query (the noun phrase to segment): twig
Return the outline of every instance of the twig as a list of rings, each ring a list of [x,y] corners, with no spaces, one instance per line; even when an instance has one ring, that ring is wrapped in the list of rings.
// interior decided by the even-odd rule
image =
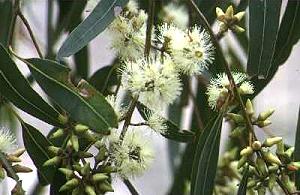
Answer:
[[[44,58],[43,57],[42,53],[38,45],[32,30],[27,20],[20,10],[20,8],[17,12],[17,14],[20,18],[24,24],[27,30],[28,31],[31,38],[38,54],[40,58]]]
[[[125,184],[132,195],[139,195],[139,194],[133,185],[128,179],[125,179],[123,180],[124,184]]]
[[[155,0],[149,0],[149,6],[148,10],[149,14],[147,24],[146,37],[145,46],[144,55],[146,59],[149,57],[151,46],[151,42],[152,28],[154,20],[155,3]]]
[[[138,123],[130,123],[130,126],[147,126],[149,125],[145,122],[142,122]]]
[[[291,195],[291,194],[288,190],[287,188],[286,190],[286,188],[282,182],[278,177],[276,180],[276,181],[286,195]]]
[[[8,36],[8,38],[7,47],[11,45],[12,45],[13,36],[14,32],[15,26],[17,15],[17,11],[19,10],[20,4],[20,0],[16,0],[13,8],[13,14],[9,29]]]

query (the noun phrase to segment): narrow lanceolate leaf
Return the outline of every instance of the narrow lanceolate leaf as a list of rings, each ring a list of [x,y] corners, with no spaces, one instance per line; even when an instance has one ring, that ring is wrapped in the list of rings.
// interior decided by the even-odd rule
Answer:
[[[238,190],[237,195],[246,195],[247,189],[247,184],[249,175],[248,171],[249,173],[249,168],[247,167],[243,173],[243,176],[241,182],[240,182]]]
[[[300,107],[299,109],[298,118],[296,134],[295,143],[294,157],[294,161],[300,161]],[[300,190],[300,173],[298,172],[296,172],[295,185],[296,183],[297,190]]]
[[[222,125],[223,113],[220,113],[217,117],[213,118],[213,120],[209,122],[201,136],[197,145],[196,152],[193,163],[191,178],[191,195],[204,195],[213,194],[214,183],[218,161],[220,140],[221,129]]]
[[[40,182],[42,185],[46,185],[50,183],[51,183],[55,173],[55,167],[51,166],[43,166],[44,162],[45,162],[50,159],[51,159],[51,155],[49,154],[48,147],[52,145],[44,135],[39,131],[35,128],[26,123],[22,123],[22,130],[24,145],[26,149],[33,162],[37,168],[39,173],[41,177]]]
[[[275,49],[275,56],[274,64],[278,66],[278,65],[282,64],[286,61],[290,54],[293,47],[298,41],[300,37],[300,1],[289,0],[282,20],[280,26],[279,32],[278,33],[278,37]]]
[[[247,71],[250,76],[257,76],[263,79],[267,77],[273,61],[279,23],[281,3],[281,0],[262,0],[250,0],[249,3],[249,35],[250,39],[249,44],[248,58],[247,67]]]
[[[166,121],[165,123],[167,127],[167,131],[166,132],[161,134],[163,136],[168,139],[169,139],[180,142],[191,142],[194,140],[194,136],[195,137],[193,132],[185,130],[180,130],[178,126],[171,121],[166,119],[164,120]],[[146,120],[147,118],[147,113],[149,113],[152,111],[141,103],[138,103],[137,107],[139,112],[144,119]]]
[[[4,44],[2,45],[7,45],[8,41],[10,25],[11,21],[13,18],[13,1],[0,1],[0,17],[5,19],[0,20],[0,27],[1,25],[0,32],[0,43]]]
[[[59,112],[57,111],[42,99],[38,94],[38,93],[33,90],[30,85],[26,79],[21,73],[17,67],[4,47],[0,43],[0,91],[1,95],[5,96],[6,99],[12,102],[15,106],[28,113],[50,124],[57,126],[62,126],[59,120],[60,116]]]
[[[66,67],[53,61],[33,58],[25,60],[29,67],[32,73],[36,80],[46,93],[59,105],[69,114],[71,119],[88,126],[93,130],[100,133],[107,133],[109,128],[113,127],[117,127],[117,118],[115,113],[113,109],[110,105],[105,99],[105,97],[94,88],[85,81],[83,79],[76,88],[69,80],[69,72],[70,70]]]
[[[57,55],[58,59],[69,56],[74,54],[89,43],[89,42],[105,29],[111,23],[115,17],[119,12],[121,8],[125,6],[128,0],[101,0],[94,9],[89,16],[72,31],[70,35],[63,44],[59,50]]]

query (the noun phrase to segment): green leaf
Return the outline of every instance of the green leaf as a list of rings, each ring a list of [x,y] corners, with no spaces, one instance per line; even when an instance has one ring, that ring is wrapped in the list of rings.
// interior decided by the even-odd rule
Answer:
[[[175,141],[182,142],[192,142],[194,139],[194,133],[190,131],[184,130],[180,130],[177,125],[172,122],[172,121],[165,119],[167,128],[167,132],[162,134],[164,137]],[[147,113],[149,113],[152,111],[141,103],[138,103],[137,107],[139,112],[144,119],[146,120],[147,116]]]
[[[279,24],[280,12],[281,4],[281,0],[262,0],[250,0],[249,3],[249,36],[250,38],[249,43],[249,47],[247,67],[247,71],[250,76],[257,76],[264,79],[268,76],[272,63],[274,57],[276,40],[277,40],[277,35]]]
[[[71,192],[67,191],[63,192],[59,192],[59,190],[63,184],[64,185],[67,182],[66,177],[66,176],[62,174],[59,170],[56,170],[55,176],[54,177],[53,182],[50,187],[50,195],[71,195]]]
[[[295,139],[295,144],[294,157],[294,161],[300,161],[300,107],[299,109],[298,118],[296,134]],[[296,173],[295,180],[295,184],[297,188],[297,190],[300,190],[300,175],[299,171],[297,172]]]
[[[112,65],[103,67],[94,73],[88,81],[92,85],[104,95],[106,96],[107,95],[110,93],[109,90],[111,87],[118,84],[118,76],[115,63]]]
[[[74,55],[74,59],[76,70],[76,76],[80,76],[83,79],[87,79],[89,70],[89,62],[88,47],[86,46]]]
[[[68,112],[71,118],[77,122],[84,124],[88,126],[93,130],[100,133],[105,133],[109,132],[109,128],[113,127],[117,127],[118,123],[117,121],[117,117],[113,109],[110,105],[105,99],[105,97],[89,84],[83,80],[75,87],[69,80],[69,72],[70,70],[66,67],[53,61],[34,58],[25,60],[29,67],[32,73],[36,80],[46,93],[59,105]]]
[[[286,61],[290,54],[293,47],[298,41],[300,37],[300,1],[289,0],[282,20],[281,22],[275,49],[275,57],[274,64],[278,69],[278,65],[282,64]]]
[[[219,115],[210,122],[209,122],[201,136],[197,145],[196,151],[193,163],[191,179],[191,195],[204,195],[213,194],[214,182],[217,166],[219,154],[220,137],[223,117],[224,112],[219,114]]]
[[[108,25],[112,22],[115,17],[118,8],[124,7],[129,0],[101,0],[94,9],[89,16],[72,31],[69,37],[65,41],[59,50],[57,57],[59,59],[72,55],[88,44],[88,43],[100,33],[105,30]]]
[[[26,112],[50,124],[57,126],[62,126],[59,120],[60,115],[58,111],[57,111],[42,99],[37,92],[34,91],[26,79],[21,73],[17,67],[4,47],[0,43],[0,93],[17,107]]]
[[[1,19],[0,22],[0,43],[4,44],[2,45],[7,45],[8,41],[9,30],[11,21],[13,18],[13,1],[8,1],[9,0],[5,1],[0,1],[0,17],[4,19]]]
[[[247,167],[243,173],[243,176],[241,182],[240,182],[238,190],[237,195],[246,195],[247,191],[247,185],[249,174],[248,175],[249,169],[249,167]]]
[[[52,145],[44,135],[39,131],[35,128],[28,124],[22,122],[22,130],[24,145],[30,157],[37,168],[42,179],[40,181],[41,184],[44,185],[51,183],[54,176],[56,170],[54,166],[43,166],[44,162],[52,158],[48,150],[48,147]]]

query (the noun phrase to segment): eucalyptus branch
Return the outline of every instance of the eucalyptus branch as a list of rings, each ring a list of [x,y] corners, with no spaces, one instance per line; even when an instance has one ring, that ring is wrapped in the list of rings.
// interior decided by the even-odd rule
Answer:
[[[30,36],[32,40],[36,50],[40,58],[43,58],[43,55],[39,47],[35,37],[31,28],[27,20],[19,8],[17,11],[17,14],[20,18],[24,24],[26,28],[29,33]]]
[[[125,179],[123,180],[124,184],[125,184],[132,195],[139,195],[139,194],[133,185],[128,179]]]
[[[151,42],[152,30],[154,19],[155,4],[155,0],[149,0],[149,6],[148,10],[149,14],[147,24],[146,36],[145,47],[144,54],[145,58],[148,58],[150,53],[151,46]]]
[[[231,85],[233,88],[234,95],[235,95],[240,106],[241,106],[243,115],[246,120],[246,124],[248,129],[249,129],[249,145],[251,146],[253,141],[257,140],[252,124],[251,120],[249,116],[246,111],[246,108],[240,95],[236,84],[234,80],[228,64],[223,55],[222,52],[220,45],[215,35],[208,22],[193,0],[189,0],[189,1],[199,16],[201,20],[200,20],[203,24],[210,34],[212,38],[212,42],[213,42],[215,46],[217,51],[223,56],[221,59],[223,63],[222,63],[224,66],[225,72]]]
[[[149,125],[145,122],[140,122],[142,123],[130,123],[130,126],[147,126]]]

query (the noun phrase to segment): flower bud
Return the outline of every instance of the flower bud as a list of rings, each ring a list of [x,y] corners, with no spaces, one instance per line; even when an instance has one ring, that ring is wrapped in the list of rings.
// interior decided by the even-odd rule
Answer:
[[[238,162],[237,168],[240,169],[244,164],[245,166],[245,164],[247,161],[247,157],[246,156],[242,156]]]
[[[75,132],[79,134],[86,132],[88,129],[89,131],[89,127],[81,124],[77,124],[75,127]]]
[[[273,123],[269,120],[264,120],[266,121],[258,121],[257,123],[258,127],[262,128],[267,126]]]
[[[94,187],[87,185],[85,187],[85,191],[87,195],[96,195],[96,193],[94,189]]]
[[[284,154],[286,154],[290,159],[291,157],[294,152],[295,147],[294,149],[294,147],[290,147],[289,149],[284,152]]]
[[[73,170],[72,170],[65,168],[59,168],[59,171],[63,173],[63,174],[67,176],[67,178],[70,178],[74,176],[74,174]]]
[[[109,184],[106,180],[105,182],[101,182],[99,185],[99,189],[103,191],[104,192],[114,192],[113,188],[112,188],[111,184]]]
[[[280,167],[276,164],[272,164],[271,166],[268,166],[268,171],[271,172],[276,173],[279,168]]]
[[[281,140],[281,142],[278,142],[277,145],[276,153],[279,154],[284,154],[284,144]]]
[[[50,139],[55,139],[63,136],[64,134],[64,130],[62,129],[57,129],[50,137]]]
[[[288,175],[282,175],[281,179],[284,185],[287,189],[290,193],[291,192],[295,191],[293,182],[291,181]]]
[[[296,171],[300,169],[300,162],[292,162],[288,164],[288,169],[291,171]]]
[[[25,148],[21,148],[19,149],[18,149],[11,154],[12,156],[19,157],[27,150]]]
[[[245,131],[246,127],[242,126],[238,126],[230,132],[230,137],[237,138],[237,137],[241,137],[242,136],[244,131]]]
[[[46,161],[43,165],[44,166],[50,166],[57,165],[61,162],[62,158],[58,156],[56,156]]]
[[[245,11],[241,11],[243,12],[239,12],[233,16],[235,17],[233,18],[236,18],[237,21],[241,21],[241,20],[244,16],[245,15]]]
[[[73,168],[78,172],[81,173],[82,166],[81,168],[80,164],[75,164],[74,166],[73,164]]]
[[[17,173],[27,173],[32,172],[32,169],[28,167],[26,167],[18,164],[13,166],[12,165],[13,170]]]
[[[242,150],[241,149],[240,155],[243,156],[249,156],[253,154],[253,149],[249,146],[247,147]]]
[[[80,171],[82,175],[88,175],[89,174],[91,169],[90,168],[90,163],[88,163],[84,164],[84,165],[81,169],[81,171]]]
[[[61,114],[60,114],[58,118],[59,122],[62,124],[67,124],[68,120],[68,117]]]
[[[224,22],[225,16],[224,17],[225,14],[221,8],[217,7],[216,8],[216,15],[218,20]]]
[[[245,121],[243,116],[238,114],[231,113],[227,113],[227,115],[226,116],[230,119],[234,121],[236,123],[243,123]]]
[[[5,172],[4,168],[0,167],[0,182],[4,179],[6,175]]]
[[[278,142],[282,142],[282,137],[271,137],[273,138],[268,138],[263,142],[263,146],[266,147],[270,147],[274,145],[280,143]]]
[[[273,163],[279,165],[281,165],[282,164],[279,158],[271,153],[272,152],[263,152],[263,157],[264,155],[265,160],[272,164]]]
[[[93,154],[89,153],[90,152],[79,151],[78,154],[79,157],[84,158],[89,158],[93,157]]]
[[[268,187],[271,191],[273,189],[276,183],[277,176],[275,175],[277,174],[270,174],[269,177],[268,183]]]
[[[252,188],[258,183],[253,179],[249,179],[248,183],[247,184],[247,188]]]
[[[102,173],[96,173],[98,174],[94,174],[92,177],[92,179],[94,182],[98,182],[103,181],[109,178],[108,176]]]
[[[266,111],[259,114],[258,119],[260,121],[265,121],[267,119],[274,113],[275,109],[270,109]]]
[[[261,149],[261,145],[262,146],[260,141],[256,140],[258,141],[254,141],[252,144],[252,145],[253,150],[257,150],[256,151]]]
[[[79,180],[76,178],[74,178],[70,180],[65,183],[59,190],[59,192],[70,190],[76,188],[79,184]]]
[[[264,186],[260,186],[260,188],[259,186],[257,190],[258,194],[259,195],[265,195],[266,193],[266,188]]]
[[[241,33],[245,32],[245,29],[237,25],[234,25],[229,28],[236,33]],[[254,92],[248,92],[250,91],[246,89],[245,91],[243,88],[238,88],[241,89],[241,94],[247,94],[251,93],[250,94]]]
[[[7,158],[7,160],[13,163],[17,162],[21,162],[22,160],[18,157],[12,155],[8,155]]]
[[[268,174],[268,170],[267,169],[266,164],[262,158],[257,158],[256,161],[256,165],[257,169],[259,172],[261,176],[266,176]]]
[[[78,137],[77,136],[73,134],[72,136],[71,134],[71,138],[70,138],[73,149],[77,152],[79,151],[79,144]]]
[[[231,4],[227,9],[225,14],[228,18],[232,18],[233,17],[234,9],[233,11],[233,7]]]
[[[78,188],[73,189],[72,194],[73,195],[82,195],[83,193],[80,187],[76,187]]]
[[[93,143],[97,141],[96,137],[92,135],[92,134],[87,131],[81,135],[83,136],[83,137],[89,141]]]
[[[257,176],[260,176],[259,173],[258,173],[256,168],[252,166],[249,166],[249,173],[254,174]]]
[[[246,104],[246,111],[248,115],[252,116],[254,114],[254,110],[253,105],[250,99],[247,99]]]
[[[48,149],[52,154],[58,155],[62,153],[63,151],[61,148],[53,146],[49,146]]]

